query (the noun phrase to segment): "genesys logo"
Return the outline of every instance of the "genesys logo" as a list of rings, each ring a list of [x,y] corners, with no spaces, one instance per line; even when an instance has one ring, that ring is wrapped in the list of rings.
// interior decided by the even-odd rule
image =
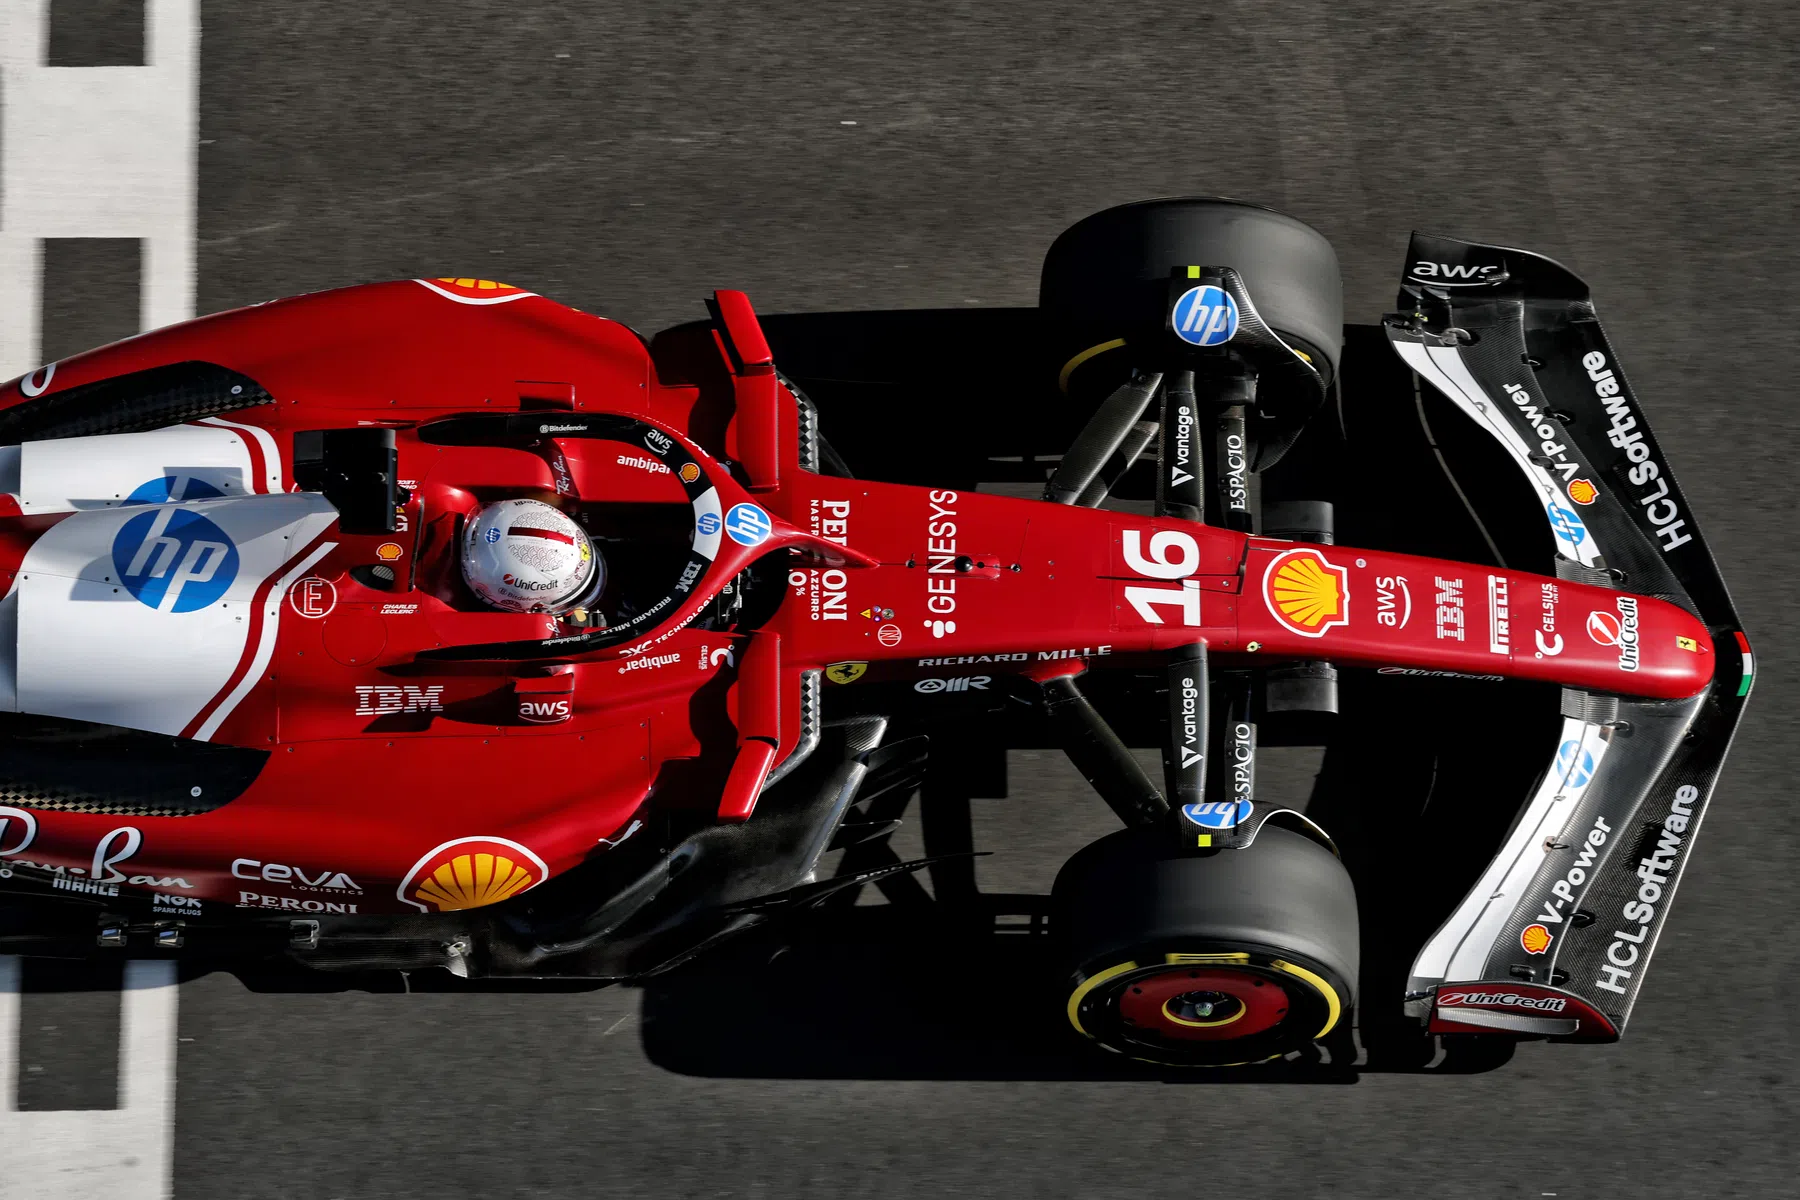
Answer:
[[[302,890],[360,893],[363,889],[344,872],[327,869],[312,872],[293,866],[238,857],[231,865],[231,874],[238,879],[283,885]]]
[[[1438,1007],[1494,1007],[1558,1013],[1563,1012],[1568,1002],[1565,997],[1524,995],[1517,992],[1492,990],[1439,991],[1437,1001]]]

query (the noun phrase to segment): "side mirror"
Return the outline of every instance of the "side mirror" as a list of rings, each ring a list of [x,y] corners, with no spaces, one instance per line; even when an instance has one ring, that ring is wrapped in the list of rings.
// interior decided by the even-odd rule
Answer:
[[[391,428],[363,428],[303,431],[294,434],[294,475],[301,488],[323,494],[339,512],[339,528],[348,535],[396,533],[399,496],[395,434]]]

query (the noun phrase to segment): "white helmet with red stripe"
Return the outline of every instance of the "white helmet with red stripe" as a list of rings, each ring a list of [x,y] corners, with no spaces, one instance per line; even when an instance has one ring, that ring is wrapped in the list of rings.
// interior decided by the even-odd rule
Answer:
[[[462,560],[463,577],[477,597],[489,605],[506,611],[561,613],[598,593],[604,583],[604,565],[584,530],[559,509],[534,499],[512,499],[487,504],[467,523]]]

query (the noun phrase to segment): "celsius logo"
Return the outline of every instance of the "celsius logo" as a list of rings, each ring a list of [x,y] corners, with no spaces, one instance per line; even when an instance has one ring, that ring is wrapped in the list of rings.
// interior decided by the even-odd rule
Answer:
[[[1557,770],[1563,774],[1565,788],[1583,788],[1591,779],[1595,766],[1593,755],[1582,749],[1579,740],[1567,740],[1560,746],[1556,761]]]
[[[1236,301],[1227,293],[1214,285],[1202,285],[1188,289],[1175,303],[1172,314],[1174,332],[1184,341],[1197,346],[1216,346],[1228,342],[1237,332],[1239,324],[1239,311]]]
[[[122,501],[122,505],[153,504],[221,498],[225,493],[209,482],[190,476],[170,475],[152,479],[138,486]]]
[[[232,584],[240,567],[237,549],[216,523],[194,511],[171,507],[162,507],[133,517],[122,525],[112,545],[112,562],[128,592],[141,602],[161,612],[185,613],[204,608],[218,600]]]

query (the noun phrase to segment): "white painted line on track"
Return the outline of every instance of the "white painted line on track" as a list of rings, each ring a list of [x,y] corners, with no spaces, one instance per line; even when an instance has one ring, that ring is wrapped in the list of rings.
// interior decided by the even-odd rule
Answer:
[[[194,316],[200,0],[145,0],[145,66],[48,67],[49,0],[0,0],[0,249],[0,380],[37,368],[41,341],[41,239],[52,237],[139,238],[144,245],[139,326],[145,331]]]
[[[0,1147],[4,1147],[4,1161],[0,1163],[0,1200],[52,1197],[68,1200],[161,1200],[172,1195],[178,994],[176,965],[169,962],[128,962],[123,986],[117,1110],[16,1113],[21,971],[18,958],[0,957]]]

